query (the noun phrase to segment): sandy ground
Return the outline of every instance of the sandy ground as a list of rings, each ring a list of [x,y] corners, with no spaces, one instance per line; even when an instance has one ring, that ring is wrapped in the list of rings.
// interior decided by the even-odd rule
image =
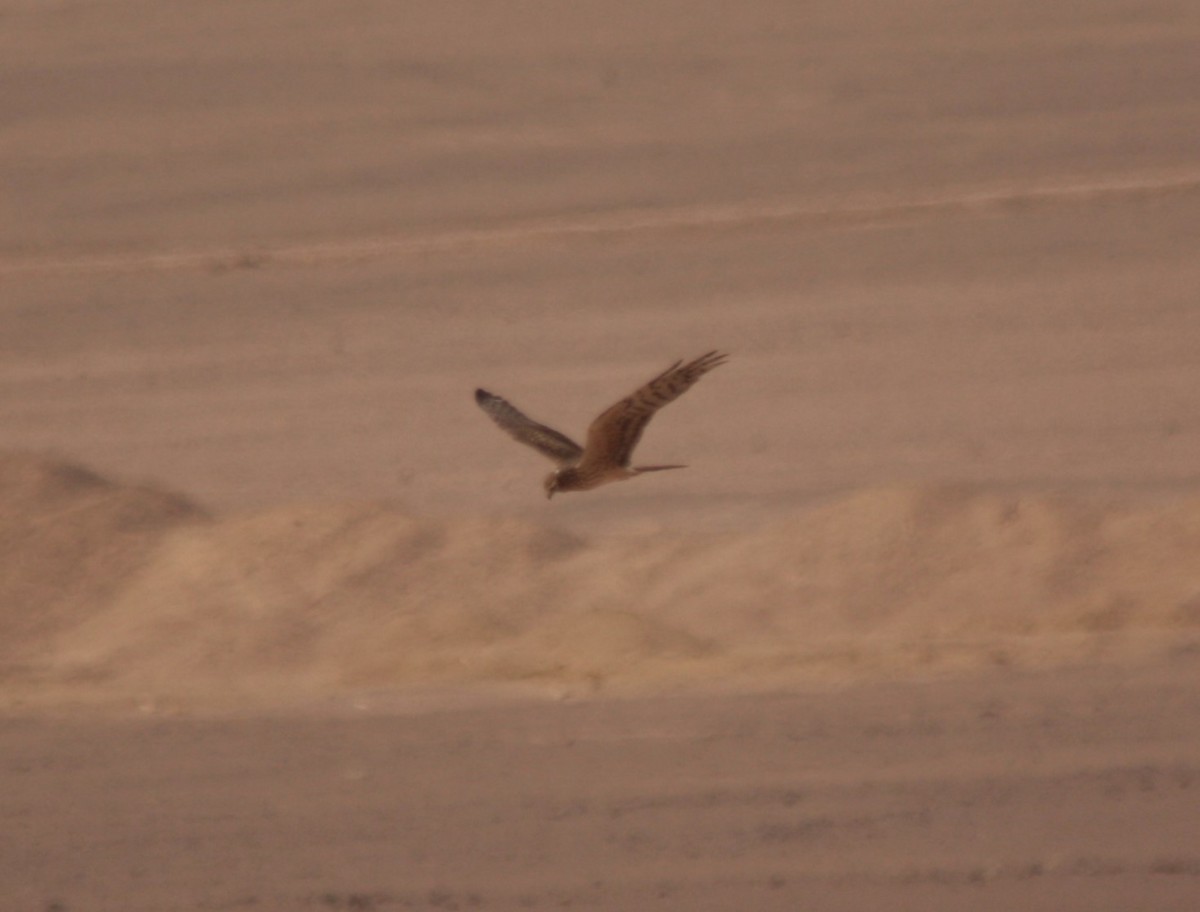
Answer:
[[[835,693],[585,702],[559,706],[497,705],[428,713],[384,697],[263,718],[139,719],[76,722],[31,718],[4,723],[4,776],[17,786],[0,791],[0,903],[10,909],[265,909],[801,909],[1195,909],[1200,868],[1197,657],[1127,674],[981,675],[954,684],[862,685]]]
[[[1200,635],[1200,14],[1189,3],[853,2],[427,4],[0,0],[0,849],[0,907],[33,910],[307,908],[1195,909],[1200,903],[1200,720],[1195,693]],[[578,438],[595,412],[674,360],[720,346],[733,357],[652,423],[638,455],[690,468],[545,502],[540,458],[503,438],[472,403],[482,385]]]

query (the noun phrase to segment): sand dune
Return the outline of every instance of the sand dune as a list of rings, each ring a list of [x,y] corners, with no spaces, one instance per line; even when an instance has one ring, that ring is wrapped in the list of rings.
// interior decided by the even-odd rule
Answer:
[[[99,607],[118,597],[170,528],[199,520],[204,514],[184,498],[141,487],[112,484],[84,468],[22,454],[0,455],[0,497],[5,505],[0,517],[0,670],[0,678],[20,672],[27,662],[44,662],[55,636],[73,629]]]
[[[588,690],[749,686],[1016,663],[1052,663],[1099,656],[1114,658],[1200,641],[1200,501],[1133,510],[1075,498],[994,493],[970,487],[928,486],[865,490],[749,532],[710,534],[625,533],[587,538],[548,526],[491,516],[427,520],[381,503],[287,506],[245,516],[208,518],[184,498],[110,481],[79,467],[25,455],[3,460],[5,629],[9,679],[89,692],[157,694],[201,700],[249,691],[274,694],[437,683],[528,682]]]

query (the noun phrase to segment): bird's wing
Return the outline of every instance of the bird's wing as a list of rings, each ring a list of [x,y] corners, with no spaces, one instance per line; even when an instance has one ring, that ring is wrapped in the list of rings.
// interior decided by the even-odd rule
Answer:
[[[573,465],[578,462],[584,449],[560,432],[532,420],[503,398],[478,388],[475,393],[476,402],[500,428],[518,441],[532,447],[561,466]]]
[[[727,355],[713,351],[685,364],[679,361],[635,391],[600,414],[591,424],[580,466],[581,470],[588,468],[628,467],[633,450],[649,421],[658,410],[684,393],[705,373],[724,363]]]

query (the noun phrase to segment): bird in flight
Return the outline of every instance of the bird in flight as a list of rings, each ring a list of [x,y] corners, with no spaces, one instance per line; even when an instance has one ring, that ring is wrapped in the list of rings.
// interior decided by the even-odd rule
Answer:
[[[684,393],[704,374],[725,362],[727,355],[713,351],[686,363],[678,361],[642,386],[601,413],[591,424],[583,447],[558,431],[532,420],[503,398],[481,389],[475,391],[476,402],[502,430],[551,459],[559,467],[543,480],[547,498],[558,492],[583,491],[644,473],[686,467],[678,465],[629,466],[632,453],[649,421],[658,410]]]

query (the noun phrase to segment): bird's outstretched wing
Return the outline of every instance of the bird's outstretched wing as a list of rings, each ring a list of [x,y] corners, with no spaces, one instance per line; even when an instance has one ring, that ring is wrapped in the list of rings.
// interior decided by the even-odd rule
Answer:
[[[685,364],[679,361],[635,391],[600,414],[590,425],[580,467],[581,471],[595,468],[628,467],[633,450],[654,413],[684,393],[705,373],[724,363],[727,355],[713,351]]]
[[[475,392],[476,402],[500,428],[518,441],[530,446],[561,466],[575,465],[583,454],[583,448],[560,432],[532,420],[503,398],[478,388]]]

